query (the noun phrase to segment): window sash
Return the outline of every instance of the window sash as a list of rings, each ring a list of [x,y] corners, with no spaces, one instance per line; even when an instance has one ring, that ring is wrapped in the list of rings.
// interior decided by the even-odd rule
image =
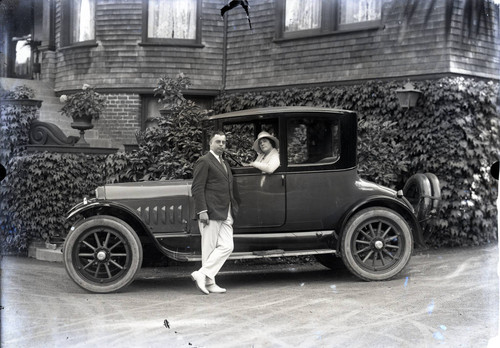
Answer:
[[[321,28],[321,0],[310,0],[306,1],[302,0],[287,0],[285,4],[285,32],[289,32],[305,30],[316,29]]]
[[[197,0],[149,0],[148,13],[148,37],[159,39],[173,39],[196,40],[197,36]]]
[[[381,19],[381,0],[360,0],[356,1],[348,0],[340,0],[340,13],[339,24],[349,24],[372,21]]]
[[[95,40],[95,0],[75,0],[71,2],[70,17],[70,43],[74,43]]]
[[[329,34],[340,32],[364,29],[375,29],[379,27],[382,19],[382,0],[277,0],[277,13],[278,19],[276,28],[277,32],[277,39],[290,39]]]

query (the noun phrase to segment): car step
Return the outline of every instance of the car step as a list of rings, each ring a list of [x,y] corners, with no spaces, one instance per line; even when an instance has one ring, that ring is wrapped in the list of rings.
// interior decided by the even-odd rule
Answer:
[[[336,254],[336,251],[331,249],[300,250],[287,251],[280,249],[276,249],[272,250],[268,250],[249,252],[235,252],[230,255],[228,259],[232,260],[241,259],[250,259],[267,258],[278,257],[301,256],[308,255],[331,254]],[[186,257],[186,261],[201,261],[201,255],[191,255]]]

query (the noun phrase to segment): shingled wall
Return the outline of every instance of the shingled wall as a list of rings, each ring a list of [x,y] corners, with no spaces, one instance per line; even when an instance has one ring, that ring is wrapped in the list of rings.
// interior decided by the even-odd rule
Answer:
[[[142,16],[143,0],[96,0],[96,45],[61,47],[61,0],[56,0],[55,92],[63,93],[80,88],[85,83],[95,86],[107,94],[109,98],[132,104],[119,110],[108,109],[95,127],[100,137],[111,137],[114,146],[135,141],[133,134],[140,124],[140,94],[151,93],[159,77],[164,74],[173,76],[182,71],[192,79],[192,89],[202,93],[216,93],[222,89],[233,91],[253,89],[270,89],[296,85],[319,84],[343,84],[375,79],[411,79],[441,77],[445,75],[462,74],[497,80],[500,67],[498,29],[494,40],[483,35],[473,40],[462,40],[458,29],[459,21],[455,20],[449,41],[445,38],[444,11],[445,0],[437,0],[434,11],[428,22],[424,24],[425,9],[419,7],[410,26],[404,22],[402,1],[384,0],[382,24],[378,27],[367,30],[337,32],[326,35],[290,40],[277,39],[277,0],[252,0],[250,11],[253,29],[250,30],[243,9],[237,8],[228,12],[226,75],[224,79],[224,21],[220,15],[220,8],[226,1],[214,0],[202,0],[202,47],[146,45],[142,44],[143,21]],[[124,129],[110,131],[105,127],[120,124]]]

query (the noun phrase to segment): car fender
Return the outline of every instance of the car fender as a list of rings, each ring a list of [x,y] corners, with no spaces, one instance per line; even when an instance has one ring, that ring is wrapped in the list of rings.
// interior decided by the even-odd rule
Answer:
[[[423,234],[419,223],[411,208],[409,208],[401,199],[384,196],[373,196],[356,202],[349,207],[339,220],[337,227],[339,237],[337,240],[337,250],[340,250],[340,242],[342,233],[347,222],[354,214],[363,209],[368,207],[379,206],[386,207],[394,210],[403,216],[410,226],[413,234],[415,244],[420,247],[424,247],[425,243],[423,238]]]
[[[79,214],[83,215],[85,217],[96,215],[109,215],[117,217],[130,224],[130,221],[133,221],[132,225],[139,225],[144,234],[139,233],[135,231],[139,237],[140,236],[145,234],[149,239],[157,244],[156,240],[148,226],[141,220],[136,211],[125,205],[111,201],[101,200],[88,200],[84,199],[84,201],[76,205],[68,211],[66,219],[67,221]]]

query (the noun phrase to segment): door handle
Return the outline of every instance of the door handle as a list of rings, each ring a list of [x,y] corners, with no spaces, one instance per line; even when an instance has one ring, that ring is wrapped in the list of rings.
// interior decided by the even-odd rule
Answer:
[[[285,176],[282,174],[281,176],[282,186],[285,186]]]

